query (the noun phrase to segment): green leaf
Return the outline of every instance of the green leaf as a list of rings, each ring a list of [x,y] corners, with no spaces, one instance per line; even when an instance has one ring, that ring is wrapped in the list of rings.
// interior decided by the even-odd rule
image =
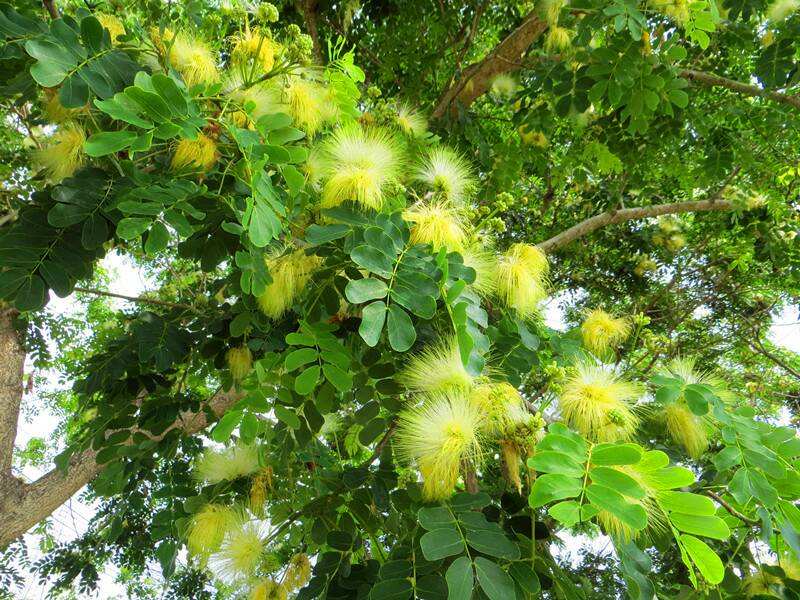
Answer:
[[[421,508],[417,513],[417,518],[420,525],[425,529],[430,531],[435,529],[451,527],[455,525],[455,521],[453,516],[447,508],[440,506],[435,507],[429,507]]]
[[[646,512],[642,506],[638,504],[629,502],[618,492],[611,488],[596,484],[591,484],[586,489],[586,496],[591,503],[598,508],[610,512],[628,526],[637,531],[643,529],[647,526],[647,516]]]
[[[474,579],[472,563],[469,558],[463,556],[456,559],[447,570],[445,577],[448,589],[448,600],[470,600],[472,596],[474,584]]]
[[[38,61],[30,69],[31,75],[37,83],[44,87],[54,87],[61,83],[68,73],[77,66],[76,58],[58,44],[45,39],[34,39],[26,41],[25,46],[26,52]]]
[[[572,499],[567,501],[559,502],[549,508],[548,513],[554,518],[568,527],[571,527],[581,521],[580,510],[580,505]]]
[[[139,136],[137,132],[129,130],[124,131],[102,132],[90,136],[84,143],[84,150],[88,156],[95,157],[100,157],[117,152],[126,148]]]
[[[316,361],[318,357],[318,352],[316,348],[300,348],[287,354],[284,363],[284,368],[288,371],[292,371],[303,365]]]
[[[427,532],[420,539],[420,545],[424,555],[427,560],[432,561],[439,560],[460,553],[464,551],[464,543],[459,533],[456,529],[448,528],[442,528]]]
[[[280,405],[275,405],[274,410],[275,416],[289,427],[295,430],[299,429],[301,427],[301,423],[296,413]]]
[[[350,253],[352,260],[361,267],[379,275],[387,278],[391,276],[395,260],[377,248],[366,245],[361,245],[354,248]]]
[[[630,444],[600,444],[594,447],[591,456],[591,464],[599,466],[610,466],[635,464],[641,460],[643,452],[642,448],[638,445],[629,443]]]
[[[242,411],[228,411],[217,423],[211,433],[211,437],[215,442],[224,443],[228,441],[233,431],[240,423],[242,416]]]
[[[359,304],[371,300],[381,299],[385,297],[388,292],[388,287],[384,281],[372,278],[364,278],[366,279],[354,280],[349,281],[345,289],[345,295],[348,301],[355,304]]]
[[[696,384],[689,384],[684,389],[684,397],[689,408],[695,415],[702,416],[708,413],[709,407],[709,402],[707,398],[707,393],[703,386],[700,386]]]
[[[615,490],[624,495],[632,498],[641,499],[646,496],[645,491],[637,481],[628,475],[619,470],[609,467],[601,467],[593,467],[589,473],[592,483],[596,483]]]
[[[256,247],[261,248],[269,244],[273,238],[277,237],[281,230],[281,225],[276,214],[269,205],[266,200],[259,199],[254,202],[253,209],[249,224],[248,233],[250,240]]]
[[[396,305],[392,304],[389,309],[387,328],[389,341],[391,348],[398,352],[405,352],[413,345],[416,340],[416,332],[410,317],[404,310]]]
[[[689,486],[695,482],[695,477],[691,470],[681,467],[666,467],[650,473],[648,479],[651,486],[659,490],[667,490]]]
[[[529,594],[538,594],[541,589],[539,578],[530,566],[523,562],[513,562],[509,568],[509,573],[512,577],[523,590]]]
[[[152,219],[137,217],[125,217],[118,222],[116,232],[119,237],[125,240],[130,240],[138,237],[149,228],[152,222]]]
[[[324,363],[322,368],[325,378],[340,392],[344,392],[350,390],[353,385],[353,375],[343,370],[334,364]]]
[[[582,480],[560,474],[546,474],[536,478],[529,499],[529,503],[532,508],[537,508],[554,501],[569,498],[573,498],[579,495],[582,489]]]
[[[411,582],[408,578],[396,578],[392,579],[384,579],[375,584],[370,593],[370,598],[374,600],[405,600],[411,597],[413,592],[413,588]]]
[[[321,245],[345,236],[352,230],[348,225],[340,224],[335,224],[323,226],[312,224],[307,228],[305,234],[306,240],[311,246]]]
[[[670,519],[673,524],[679,531],[711,538],[723,540],[727,539],[730,535],[730,530],[724,521],[718,517],[687,514],[675,512],[670,514]]]
[[[692,515],[705,516],[712,516],[716,514],[716,508],[712,500],[708,497],[686,492],[665,491],[658,494],[658,502],[666,511],[683,513]]]
[[[688,534],[680,535],[680,541],[688,553],[691,559],[703,576],[710,584],[715,585],[721,583],[724,577],[724,567],[720,559],[706,543]]]
[[[170,233],[164,224],[157,220],[150,229],[145,244],[145,251],[147,255],[151,256],[166,249],[170,238]]]
[[[474,564],[478,582],[489,600],[515,600],[516,596],[515,587],[514,583],[510,576],[495,563],[483,557],[476,557]]]
[[[740,449],[736,446],[727,446],[713,457],[713,461],[716,468],[720,471],[725,471],[736,465],[740,464],[742,459],[742,454]]]
[[[298,394],[307,395],[311,393],[315,388],[319,380],[320,372],[320,368],[318,365],[314,365],[303,371],[295,380],[295,390]]]
[[[538,451],[532,458],[527,461],[528,466],[541,472],[550,473],[559,473],[573,477],[581,477],[584,473],[584,469],[583,465],[574,460],[570,455],[559,452],[551,451]]]
[[[372,347],[376,346],[380,338],[386,318],[387,309],[385,303],[381,301],[375,301],[363,308],[362,313],[362,320],[359,326],[359,333],[361,337],[368,346]]]
[[[498,528],[495,530],[469,530],[466,536],[467,542],[471,547],[480,552],[494,557],[512,560],[516,560],[520,557],[519,548]]]

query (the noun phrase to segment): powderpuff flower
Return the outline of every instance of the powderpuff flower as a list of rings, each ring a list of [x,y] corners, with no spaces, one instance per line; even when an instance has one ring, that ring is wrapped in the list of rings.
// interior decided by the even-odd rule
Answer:
[[[539,303],[546,297],[548,265],[547,258],[539,248],[528,244],[518,243],[511,246],[500,258],[497,269],[497,284],[498,294],[503,301],[523,318],[537,314]]]
[[[187,139],[182,139],[177,146],[171,162],[172,169],[176,171],[183,170],[199,171],[205,173],[210,171],[218,159],[219,155],[215,141],[202,133],[198,133],[197,137],[193,140]]]
[[[476,181],[470,165],[461,155],[446,147],[438,147],[430,151],[415,174],[417,180],[423,182],[445,199],[455,205],[463,205],[477,188]]]
[[[325,208],[337,206],[346,201],[353,201],[367,208],[378,210],[382,209],[386,188],[398,179],[402,168],[401,149],[396,139],[388,133],[378,130],[363,130],[357,126],[351,125],[338,130],[323,147],[326,165],[323,173],[324,183],[321,206]]]
[[[465,245],[460,251],[465,265],[475,270],[476,275],[475,281],[469,286],[481,296],[489,296],[497,291],[498,275],[498,262],[494,252],[491,248],[483,247],[474,241]]]
[[[523,407],[523,401],[519,391],[507,382],[489,383],[478,385],[469,395],[470,400],[484,417],[484,430],[490,434],[497,434],[503,432]]]
[[[326,89],[318,83],[298,77],[289,77],[283,90],[283,96],[288,112],[296,124],[310,136],[314,135],[327,119],[329,111],[326,107],[327,102]]]
[[[106,13],[98,12],[93,14],[93,15],[109,33],[112,44],[116,44],[118,37],[125,34],[125,29],[123,23],[116,16]]]
[[[643,392],[642,386],[622,379],[607,368],[580,362],[576,367],[573,374],[566,380],[558,400],[561,414],[566,422],[588,439],[595,442],[612,442],[629,439],[636,430],[639,420],[633,409],[633,405]]]
[[[265,292],[257,299],[260,308],[265,315],[273,319],[278,319],[289,309],[305,290],[313,273],[323,260],[315,255],[306,255],[303,250],[299,249],[279,257],[266,259],[266,264],[272,280],[267,286]]]
[[[397,380],[408,389],[415,392],[432,393],[442,393],[454,390],[467,391],[474,385],[476,378],[467,371],[463,364],[456,339],[452,338],[435,344],[412,356],[405,368],[398,374]]]
[[[416,463],[423,478],[423,497],[429,501],[440,501],[449,497],[453,492],[457,483],[461,466],[465,463],[475,466],[481,461],[481,448],[479,434],[482,418],[476,406],[463,393],[452,392],[428,397],[422,405],[405,411],[400,414],[395,446],[398,454],[402,459]]]
[[[232,583],[253,577],[260,562],[264,548],[262,540],[264,533],[262,524],[257,521],[247,521],[238,523],[231,529],[227,533],[224,541],[218,552],[211,557],[210,566],[212,572],[225,582]]]
[[[400,103],[396,105],[394,119],[396,125],[406,134],[412,137],[423,137],[427,131],[428,123],[424,116],[409,105],[405,103]]]
[[[496,96],[503,97],[512,97],[516,92],[518,85],[516,80],[511,76],[502,72],[492,80],[491,86],[491,90]]]
[[[551,27],[555,26],[559,21],[560,13],[566,3],[565,0],[543,0],[536,5],[545,22]]]
[[[49,144],[37,153],[37,161],[45,170],[48,174],[48,178],[52,183],[56,183],[74,174],[76,170],[84,164],[86,157],[83,147],[86,139],[83,129],[75,123],[68,123],[59,127],[50,139]]]
[[[631,334],[631,322],[625,318],[617,318],[601,309],[594,309],[588,313],[581,327],[581,332],[584,346],[597,355],[601,355],[616,347]]]
[[[215,56],[211,49],[205,41],[183,33],[174,34],[167,29],[162,36],[157,34],[153,37],[158,47],[164,48],[166,43],[169,55],[168,59],[173,68],[181,74],[185,83],[189,86],[214,83],[220,79]]]
[[[194,475],[198,480],[213,484],[227,480],[231,480],[250,475],[259,470],[259,455],[258,448],[252,445],[239,444],[225,448],[221,450],[207,449],[196,459],[194,466]]]
[[[290,560],[285,573],[283,582],[286,587],[291,590],[301,588],[307,584],[311,575],[311,565],[308,556],[304,553],[299,553],[292,556]]]
[[[776,0],[767,8],[767,18],[773,23],[782,22],[800,9],[800,0]]]
[[[206,556],[218,550],[222,543],[226,533],[236,522],[235,513],[228,507],[217,504],[207,504],[192,516],[188,529],[187,546],[190,554],[198,556]]]
[[[573,34],[569,29],[558,26],[554,26],[549,28],[545,38],[544,45],[545,50],[552,53],[563,52],[571,48]]]
[[[443,247],[450,251],[461,251],[465,235],[462,219],[458,211],[451,205],[440,202],[425,203],[419,201],[403,213],[403,218],[412,224],[410,228],[410,243],[432,244],[434,252]]]
[[[226,355],[227,362],[232,376],[234,380],[240,380],[247,376],[252,368],[252,353],[247,345],[242,345],[244,346],[229,349]]]
[[[256,66],[262,72],[266,73],[272,70],[275,60],[277,45],[270,37],[257,28],[252,30],[248,30],[240,33],[234,38],[231,53],[231,58],[234,64],[246,67]]]
[[[262,581],[252,588],[249,596],[249,600],[286,600],[287,596],[287,586],[270,579],[262,580]]]

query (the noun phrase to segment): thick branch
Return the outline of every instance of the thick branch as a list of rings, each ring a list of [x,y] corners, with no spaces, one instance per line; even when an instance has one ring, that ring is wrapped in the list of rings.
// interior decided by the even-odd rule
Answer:
[[[17,432],[18,417],[23,390],[23,383],[25,352],[19,334],[14,325],[14,319],[17,313],[11,309],[0,309],[0,484],[10,476],[14,444]]]
[[[520,67],[520,59],[527,49],[546,30],[547,25],[532,11],[525,18],[521,24],[503,40],[481,61],[471,64],[465,69],[460,78],[443,93],[432,113],[432,118],[440,119],[457,101],[467,107],[490,88],[492,80],[498,75],[516,70]]]
[[[800,110],[800,96],[789,95],[764,89],[757,86],[743,83],[713,74],[694,70],[684,69],[679,72],[680,76],[684,78],[709,87],[723,87],[744,95],[765,98]]]
[[[71,457],[66,475],[55,468],[33,483],[25,484],[18,480],[13,480],[11,484],[0,489],[0,548],[4,547],[49,515],[99,474],[104,467],[96,462],[96,452],[90,448]],[[197,412],[185,412],[168,428],[161,435],[151,437],[156,441],[161,440],[170,430],[179,429],[188,436],[202,430],[209,424],[206,412],[201,410]],[[209,402],[208,406],[215,416],[219,417],[243,397],[242,393],[230,389],[230,391],[216,394]]]
[[[52,19],[57,19],[60,17],[59,12],[54,0],[43,0],[42,4]]]
[[[304,19],[306,27],[313,42],[313,53],[315,61],[319,64],[323,64],[323,56],[321,44],[319,37],[317,13],[317,0],[299,0],[296,4]]]
[[[608,211],[587,219],[549,239],[537,244],[543,252],[553,252],[574,241],[596,230],[606,226],[632,220],[669,214],[706,211],[725,211],[733,209],[733,204],[728,201],[721,201],[712,198],[708,200],[672,203]]]

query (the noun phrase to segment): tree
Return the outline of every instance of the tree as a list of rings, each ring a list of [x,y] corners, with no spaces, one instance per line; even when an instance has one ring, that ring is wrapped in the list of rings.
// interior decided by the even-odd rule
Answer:
[[[708,596],[797,595],[800,518],[795,418],[800,380],[800,359],[768,341],[773,312],[798,300],[797,17],[791,2],[717,2],[454,3],[369,2],[272,4],[142,3],[123,13],[118,5],[0,6],[0,32],[4,37],[1,97],[9,115],[3,136],[5,213],[0,231],[0,547],[11,544],[87,484],[101,506],[84,537],[56,547],[34,568],[63,587],[93,588],[102,565],[111,561],[132,573],[131,595],[151,593],[136,577],[157,560],[173,597],[472,597]],[[73,378],[72,390],[53,400],[64,411],[64,448],[45,477],[27,484],[12,472],[27,353]],[[110,311],[96,264],[112,249],[132,257],[161,288],[130,300],[131,310]],[[587,556],[577,568],[554,557],[552,543],[574,533],[608,537],[613,555]],[[65,324],[45,308],[52,295],[92,299],[86,324]],[[542,302],[551,295],[564,303],[566,328],[554,329],[541,320]]]

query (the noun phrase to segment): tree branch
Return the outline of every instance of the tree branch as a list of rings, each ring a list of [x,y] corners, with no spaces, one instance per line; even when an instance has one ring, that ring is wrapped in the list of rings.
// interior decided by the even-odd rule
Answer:
[[[192,310],[196,310],[191,305],[176,303],[149,298],[141,296],[138,297],[125,295],[91,288],[75,287],[73,291],[77,292],[109,297],[119,298],[133,302],[150,304],[179,309]]]
[[[713,198],[708,200],[671,203],[643,207],[639,207],[608,211],[587,219],[549,239],[537,244],[543,252],[553,252],[574,241],[589,234],[596,230],[606,226],[632,220],[669,214],[676,214],[690,212],[713,211],[727,211],[733,209],[733,204],[728,201],[720,201]]]
[[[456,101],[468,107],[474,100],[482,95],[490,88],[492,80],[499,74],[510,72],[519,68],[519,60],[528,48],[548,27],[532,10],[525,18],[521,24],[504,39],[482,60],[468,66],[463,72],[459,80],[449,87],[440,97],[431,115],[434,120],[445,115]]]
[[[323,64],[323,56],[322,49],[319,37],[317,14],[317,0],[297,0],[296,7],[303,16],[306,26],[313,43],[313,53],[315,61],[319,64]]]
[[[96,451],[91,448],[70,457],[67,474],[55,468],[34,482],[26,484],[13,477],[11,484],[0,487],[0,550],[49,515],[99,474],[105,466],[96,463]],[[157,436],[150,436],[153,440],[160,441],[166,434],[175,429],[180,429],[184,435],[190,435],[202,430],[210,423],[206,411],[202,410],[195,412],[189,411],[181,414],[164,432]],[[208,407],[215,417],[219,418],[230,408],[244,396],[241,392],[234,390],[218,393],[209,400]]]
[[[59,12],[54,0],[43,0],[42,3],[45,8],[52,19],[56,19],[60,18]]]
[[[752,525],[758,525],[761,521],[748,517],[737,510],[720,496],[711,490],[703,490],[703,493],[714,500],[733,516],[747,524]]]
[[[0,309],[0,483],[11,477],[11,470],[14,446],[17,432],[18,418],[23,389],[23,384],[25,353],[22,342],[14,324],[17,313],[14,309]]]
[[[755,85],[746,84],[710,73],[687,69],[679,71],[679,75],[684,78],[701,84],[708,87],[723,87],[744,95],[758,97],[762,97],[800,110],[800,96],[796,96],[768,90],[759,87]]]

